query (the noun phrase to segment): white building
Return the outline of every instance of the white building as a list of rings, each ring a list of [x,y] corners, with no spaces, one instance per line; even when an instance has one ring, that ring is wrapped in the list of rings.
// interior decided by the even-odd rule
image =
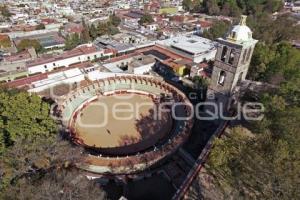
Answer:
[[[76,68],[73,69],[70,69],[65,71],[52,74],[48,75],[48,77],[49,78],[38,81],[32,83],[32,88],[27,91],[30,92],[40,92],[47,89],[51,88],[56,85],[64,84],[68,84],[77,82],[78,83],[84,80],[85,78],[84,74],[82,73],[80,69]]]
[[[111,53],[113,52],[106,49],[98,49],[94,46],[89,44],[87,45],[83,45],[76,48],[72,50],[65,52],[61,55],[55,56],[48,58],[40,58],[31,62],[28,62],[27,65],[28,73],[30,74],[41,73],[45,73],[61,67],[68,67],[73,64],[82,62],[89,61],[100,58],[106,56],[110,56],[114,53]]]
[[[217,50],[217,44],[214,42],[208,39],[193,35],[182,35],[184,36],[179,36],[170,38],[165,40],[159,41],[156,44],[161,47],[162,47],[179,54],[190,59],[194,62],[196,63],[200,63],[206,60],[214,60]]]

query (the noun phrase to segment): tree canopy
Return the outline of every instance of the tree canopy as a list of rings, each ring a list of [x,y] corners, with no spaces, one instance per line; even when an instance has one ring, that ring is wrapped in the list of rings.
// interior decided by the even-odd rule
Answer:
[[[9,37],[2,39],[0,41],[1,42],[0,47],[4,48],[8,48],[12,46],[12,43]]]
[[[43,48],[39,42],[39,41],[32,39],[24,39],[22,40],[21,40],[19,44],[17,46],[18,51],[22,51],[28,48],[33,47],[37,53],[39,53],[43,51]]]
[[[121,21],[121,19],[117,16],[114,14],[112,15],[110,15],[109,18],[109,23],[116,27],[118,27],[120,25]]]
[[[108,22],[103,22],[96,25],[92,24],[89,28],[89,34],[92,39],[94,39],[98,37],[98,36],[107,35],[114,35],[120,32],[118,28],[121,22],[121,19],[118,17],[114,15],[111,15],[109,18]]]
[[[45,29],[45,25],[41,23],[42,24],[40,24],[36,26],[36,30],[41,30]]]
[[[218,15],[233,16],[237,16],[243,13],[244,14],[249,15],[257,13],[265,13],[263,12],[272,13],[278,11],[282,8],[283,4],[281,0],[204,0],[202,1],[198,0],[192,1],[188,0],[184,0],[182,4],[184,9],[188,11],[197,12],[204,12],[210,15]]]
[[[148,24],[154,22],[154,21],[151,15],[147,13],[145,13],[140,19],[138,23],[141,25]]]
[[[262,134],[257,134],[253,135],[244,128],[240,127],[233,128],[229,134],[222,138],[215,141],[213,149],[209,157],[207,168],[215,177],[215,182],[221,189],[226,196],[232,196],[234,198],[273,199],[298,199],[300,196],[298,179],[300,172],[300,164],[298,160],[300,153],[298,146],[300,141],[297,132],[299,125],[297,125],[296,120],[299,120],[299,109],[286,111],[290,117],[285,116],[284,118],[280,117],[281,123],[277,126],[281,127],[279,138],[276,132],[265,132]],[[295,117],[297,118],[290,121],[291,117]],[[291,125],[293,127],[287,127]],[[282,124],[287,122],[287,124]]]
[[[230,25],[230,23],[226,21],[216,21],[213,25],[213,27],[208,30],[206,30],[203,32],[203,36],[212,40],[214,40],[220,37],[226,36],[224,35],[228,32]]]
[[[50,116],[50,105],[35,94],[30,95],[26,92],[15,90],[3,90],[0,90],[0,199],[64,199],[69,198],[76,199],[101,199],[105,198],[105,193],[94,183],[89,181],[73,168],[74,164],[80,162],[82,158],[82,149],[73,147],[68,141],[64,141],[59,137],[56,123]]]
[[[87,199],[96,200],[101,200],[106,199],[106,195],[104,191],[100,189],[100,185],[94,181],[88,180],[85,176],[81,175],[79,170],[74,169],[56,169],[42,176],[38,177],[24,178],[17,184],[9,188],[6,193],[2,194],[3,199],[14,200],[31,199],[29,200],[52,199],[62,199],[83,200]]]
[[[3,165],[7,160],[11,159],[11,170],[18,166],[17,162],[22,163],[22,159],[26,159],[27,152],[25,151],[35,149],[32,153],[38,154],[35,148],[43,148],[38,146],[35,146],[36,142],[40,144],[47,141],[51,140],[56,137],[57,131],[56,123],[54,121],[49,115],[50,105],[47,103],[42,101],[41,98],[36,95],[31,95],[26,92],[12,91],[0,90],[0,148],[1,164]],[[1,179],[1,181],[5,181],[6,177],[10,177],[9,173],[4,173],[5,175]],[[11,154],[14,151],[22,149],[22,151]],[[29,160],[24,160],[23,162],[28,164]],[[1,170],[5,169],[2,165]],[[20,148],[15,148],[19,146]]]
[[[65,50],[70,50],[74,48],[83,43],[83,41],[79,35],[78,33],[73,33],[75,34],[68,35],[65,40]]]
[[[25,92],[11,93],[13,92],[0,91],[0,132],[1,138],[0,145],[2,150],[0,153],[1,154],[5,148],[10,146],[14,144],[18,139],[37,138],[42,137],[48,137],[56,133],[56,127],[55,123],[49,116],[49,111],[50,105],[42,101],[39,97],[35,95],[31,95]]]
[[[1,15],[5,17],[6,18],[12,17],[11,16],[12,14],[10,12],[7,7],[8,6],[2,5],[4,6],[0,5],[0,11]]]
[[[254,38],[269,45],[280,42],[284,41],[288,41],[294,39],[300,39],[300,25],[297,25],[297,20],[288,14],[279,15],[276,19],[273,19],[272,16],[266,13],[259,13],[261,14],[250,15],[248,18],[247,22],[248,26],[252,29]]]
[[[83,43],[86,43],[91,41],[91,38],[89,32],[89,28],[84,19],[82,19],[82,27],[83,25],[82,38],[81,36]]]

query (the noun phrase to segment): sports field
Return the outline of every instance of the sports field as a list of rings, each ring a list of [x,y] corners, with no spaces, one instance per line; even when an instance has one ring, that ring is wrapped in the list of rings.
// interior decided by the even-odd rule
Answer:
[[[167,135],[171,131],[172,125],[172,121],[169,113],[164,113],[161,117],[161,119],[155,119],[153,110],[156,108],[152,98],[145,95],[131,94],[116,94],[112,96],[101,96],[96,100],[90,103],[78,113],[78,116],[75,122],[75,128],[78,139],[79,137],[87,146],[102,148],[110,148],[126,146],[132,146],[132,148],[137,149],[149,147],[155,144],[160,139]]]

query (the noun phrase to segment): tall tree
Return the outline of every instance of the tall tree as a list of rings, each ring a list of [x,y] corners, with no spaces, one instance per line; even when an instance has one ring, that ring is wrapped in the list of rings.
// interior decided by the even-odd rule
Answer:
[[[83,42],[86,43],[91,41],[90,33],[89,32],[89,28],[85,22],[85,21],[86,20],[82,19],[82,23],[83,29],[82,35],[81,37]]]
[[[40,24],[36,26],[36,30],[41,30],[45,29],[45,25],[41,23],[42,24]]]
[[[120,25],[121,21],[121,19],[117,16],[114,14],[112,15],[110,15],[109,18],[109,23],[116,27],[118,27]]]
[[[203,4],[204,4],[205,11],[210,15],[219,15],[220,13],[220,6],[219,8],[217,0],[205,0]]]
[[[193,4],[192,0],[183,0],[182,3],[183,9],[187,11],[191,11],[193,8]]]
[[[141,25],[148,24],[154,22],[154,21],[151,15],[147,13],[145,13],[140,19],[138,23]]]
[[[91,37],[93,40],[97,38],[98,34],[97,30],[97,26],[96,28],[94,24],[92,24],[89,29],[89,33]]]
[[[87,199],[98,200],[102,200],[106,199],[106,194],[95,181],[88,180],[85,176],[81,175],[80,171],[73,169],[56,169],[44,175],[40,175],[39,177],[28,178],[24,178],[17,184],[9,188],[2,196],[3,199],[14,200],[31,199],[29,200],[52,199],[62,199],[83,200]]]
[[[66,37],[65,44],[65,48],[66,50],[70,50],[76,47],[81,44],[82,44],[82,40],[79,35],[78,33],[74,33],[74,34],[69,35]]]
[[[4,91],[0,91],[0,134],[5,139],[1,143],[7,146],[11,145],[18,139],[45,137],[47,137],[55,133],[56,133],[56,126],[54,122],[49,115],[49,110],[50,106],[46,103],[41,100],[37,95],[30,95],[25,92],[21,92],[16,94],[12,94],[9,92]]]
[[[39,41],[32,39],[24,39],[22,40],[21,40],[19,44],[17,46],[18,51],[22,51],[28,48],[33,47],[37,53],[39,53],[43,51],[43,48],[39,42]]]
[[[8,6],[2,5],[0,5],[0,11],[1,15],[5,17],[6,18],[12,17],[11,16],[12,14],[10,12],[7,7]]]
[[[220,37],[226,36],[224,35],[228,32],[230,24],[230,23],[226,21],[216,21],[213,25],[209,30],[204,31],[203,36],[212,40],[214,40]]]
[[[89,199],[105,199],[105,194],[95,182],[90,181],[77,170],[72,168],[82,160],[82,149],[73,146],[67,141],[63,141],[57,134],[57,129],[56,124],[50,116],[50,105],[42,100],[40,97],[16,90],[0,90],[0,199],[15,199],[19,200],[26,199],[74,199],[78,200]]]

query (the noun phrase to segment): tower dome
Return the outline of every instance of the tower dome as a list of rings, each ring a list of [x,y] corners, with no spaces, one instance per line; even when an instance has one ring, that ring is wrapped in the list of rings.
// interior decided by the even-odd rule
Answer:
[[[239,41],[239,42],[252,40],[252,32],[250,28],[246,25],[246,22],[247,16],[243,15],[241,17],[240,23],[238,25],[234,26],[229,34],[230,35],[226,38],[233,41]]]

